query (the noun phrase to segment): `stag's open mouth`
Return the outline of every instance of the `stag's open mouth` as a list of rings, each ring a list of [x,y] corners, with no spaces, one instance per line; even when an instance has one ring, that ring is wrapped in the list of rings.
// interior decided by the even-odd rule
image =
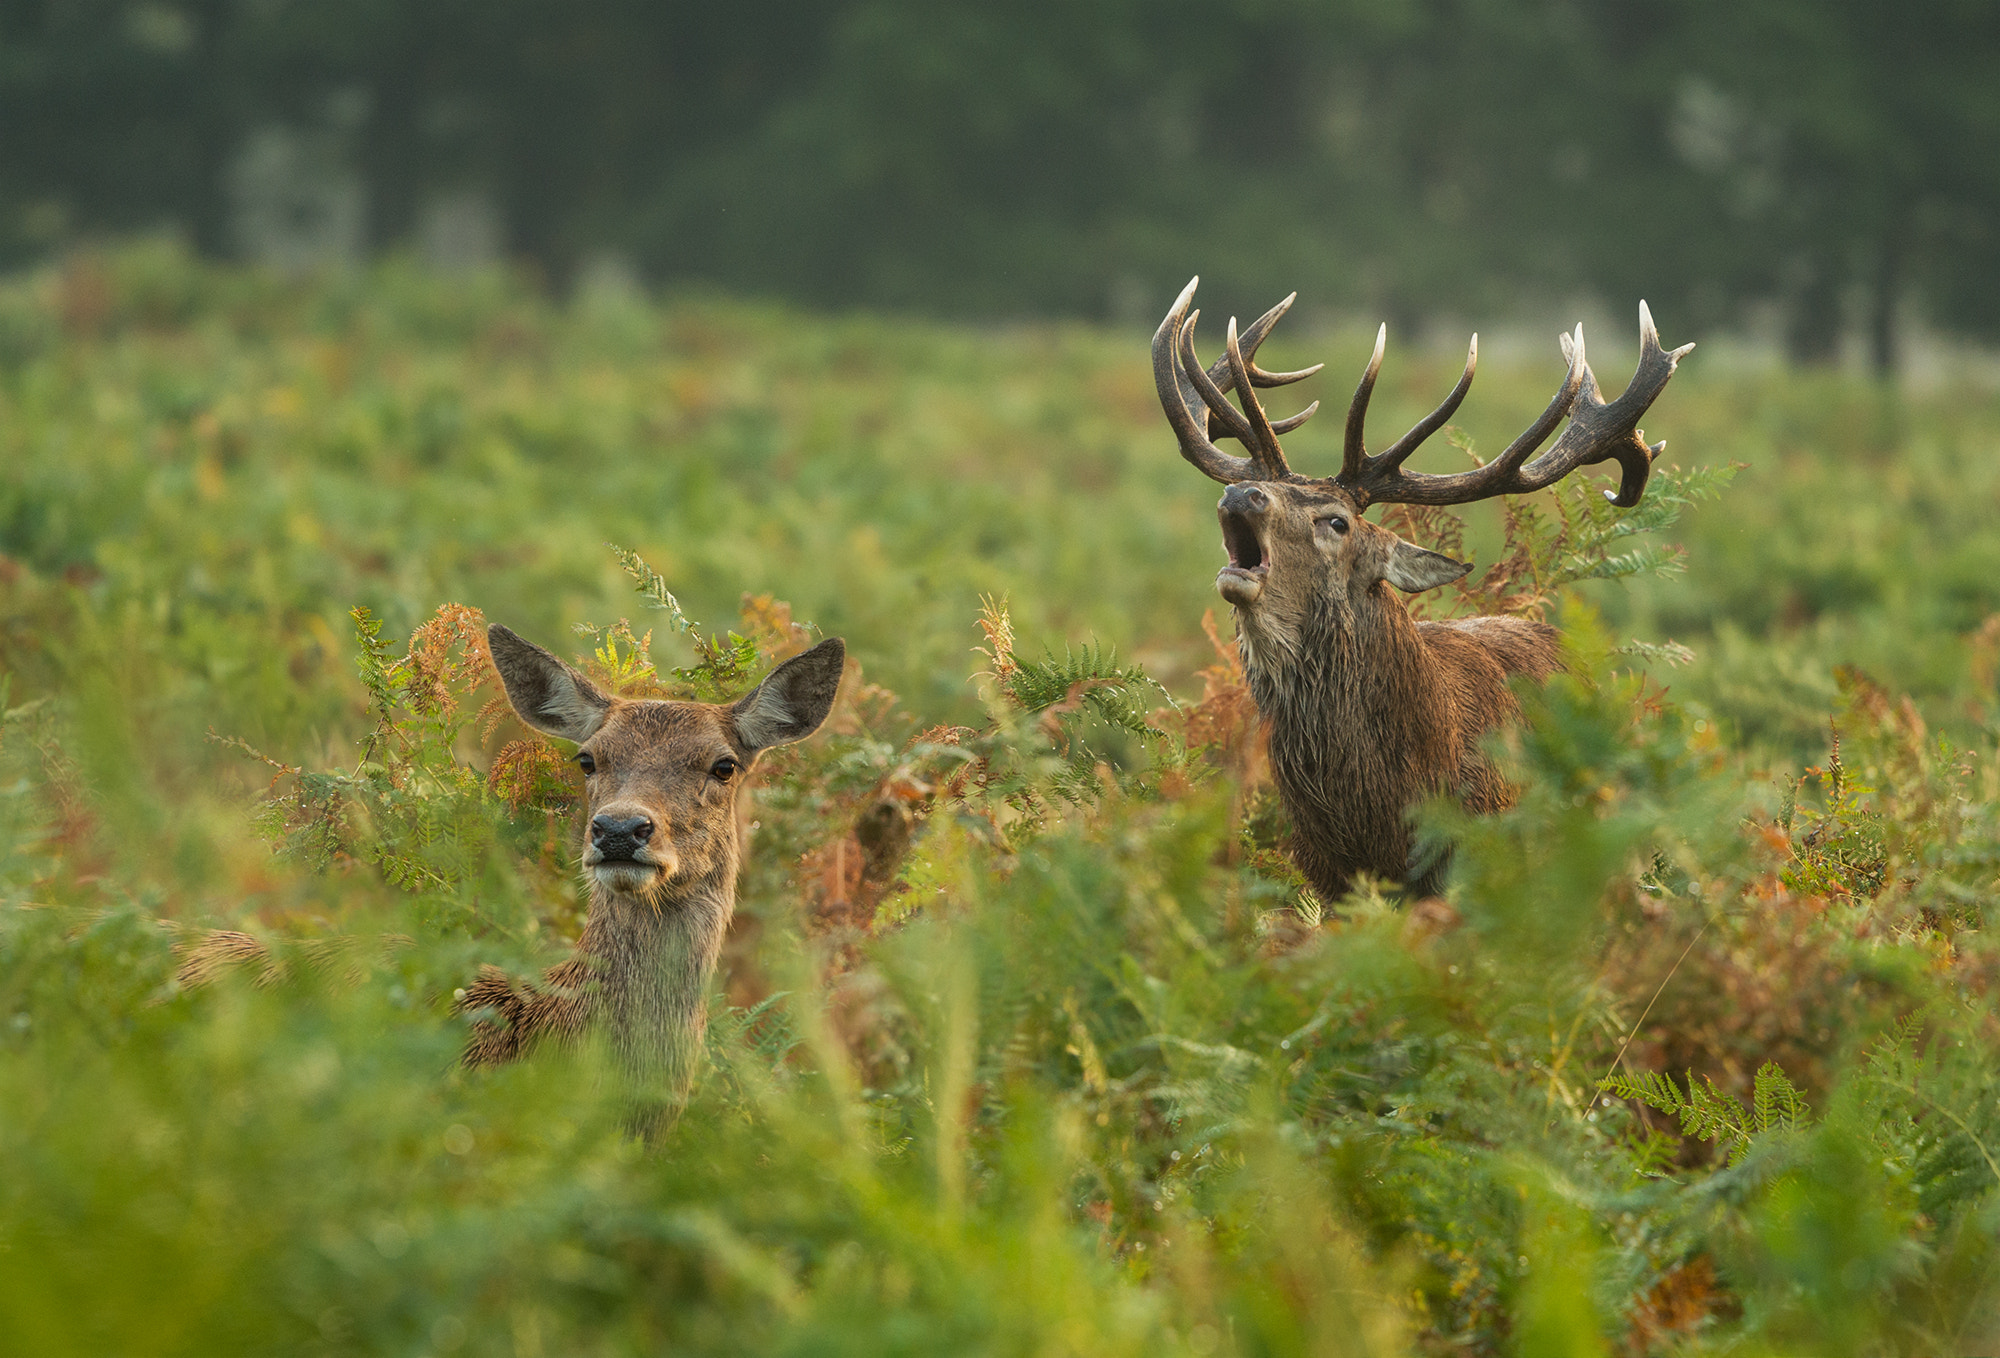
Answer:
[[[1270,563],[1256,523],[1247,515],[1225,510],[1219,516],[1229,561],[1218,574],[1217,587],[1220,594],[1233,605],[1245,608],[1259,598],[1270,570]]]

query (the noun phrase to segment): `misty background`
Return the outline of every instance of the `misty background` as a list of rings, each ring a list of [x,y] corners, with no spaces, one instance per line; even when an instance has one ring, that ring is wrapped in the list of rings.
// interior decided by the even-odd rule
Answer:
[[[1587,302],[1623,316],[1645,295],[1675,337],[1729,330],[1771,342],[1802,362],[1848,361],[1895,372],[1917,331],[1984,343],[2000,336],[2000,7],[1982,0],[1683,0],[1669,5],[1561,0],[819,0],[740,5],[603,0],[351,0],[338,4],[269,0],[3,0],[0,20],[0,264],[21,265],[102,235],[171,231],[205,254],[302,270],[404,249],[444,266],[527,263],[558,290],[607,268],[648,284],[971,318],[1071,316],[1150,324],[1189,273],[1252,310],[1296,287],[1311,308],[1355,308],[1408,328]]]

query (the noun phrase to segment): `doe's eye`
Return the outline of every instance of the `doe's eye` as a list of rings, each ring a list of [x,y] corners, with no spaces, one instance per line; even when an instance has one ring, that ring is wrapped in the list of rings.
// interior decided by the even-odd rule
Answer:
[[[582,772],[587,776],[594,774],[596,770],[596,764],[592,755],[587,752],[579,752],[575,759]]]
[[[711,767],[710,773],[717,781],[727,782],[739,771],[741,766],[734,758],[728,757],[719,758]]]

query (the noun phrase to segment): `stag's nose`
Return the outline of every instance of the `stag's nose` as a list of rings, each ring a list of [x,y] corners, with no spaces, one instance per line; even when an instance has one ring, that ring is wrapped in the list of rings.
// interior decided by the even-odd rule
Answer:
[[[643,815],[622,816],[600,814],[593,817],[590,824],[590,836],[593,844],[606,859],[630,858],[653,835],[654,825],[651,819]]]
[[[1223,512],[1250,515],[1262,514],[1270,507],[1270,495],[1256,484],[1239,483],[1228,486],[1219,503],[1219,507]]]

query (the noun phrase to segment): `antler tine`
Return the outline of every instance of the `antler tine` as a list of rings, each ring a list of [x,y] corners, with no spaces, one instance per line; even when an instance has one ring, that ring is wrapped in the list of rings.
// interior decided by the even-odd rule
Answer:
[[[1226,330],[1226,356],[1243,407],[1242,412],[1250,425],[1256,441],[1248,445],[1264,471],[1266,480],[1285,480],[1291,472],[1273,427],[1254,392],[1253,373],[1241,346],[1235,317],[1231,317]]]
[[[1289,312],[1297,297],[1296,290],[1264,313],[1244,332],[1242,346],[1245,359],[1252,359],[1263,341],[1273,329],[1277,321]],[[1324,363],[1316,363],[1304,369],[1287,372],[1272,372],[1258,368],[1253,363],[1250,369],[1254,385],[1261,387],[1273,387],[1291,384],[1316,374],[1324,367]]]
[[[1296,300],[1297,293],[1293,292],[1263,314],[1242,333],[1241,345],[1245,360],[1252,360],[1263,341]],[[1261,369],[1251,362],[1249,368],[1253,385],[1265,388],[1287,385],[1314,375],[1324,367],[1323,363],[1292,372],[1271,372]],[[1225,391],[1229,391],[1233,378],[1226,355],[1208,367],[1208,376]]]
[[[1365,415],[1384,355],[1386,342],[1386,322],[1379,327],[1372,356],[1354,394],[1346,420],[1342,469],[1336,479],[1343,484],[1360,484],[1366,460],[1365,444]]]
[[[1668,352],[1662,346],[1648,305],[1640,301],[1640,353],[1634,376],[1621,396],[1609,403],[1600,398],[1594,378],[1588,371],[1570,423],[1549,453],[1522,469],[1522,477],[1533,490],[1559,479],[1576,467],[1615,459],[1621,466],[1621,483],[1617,492],[1604,492],[1607,500],[1621,508],[1637,505],[1648,479],[1653,460],[1664,450],[1665,442],[1647,445],[1636,423],[1664,389],[1681,359],[1695,347],[1693,342]]]
[[[1649,351],[1662,349],[1655,323],[1647,302],[1642,299],[1639,304],[1640,314],[1642,356]],[[1696,347],[1695,342],[1690,342],[1666,353],[1666,357],[1675,365]]]
[[[1509,476],[1524,463],[1574,410],[1582,392],[1594,389],[1594,377],[1588,365],[1582,327],[1580,322],[1572,333],[1559,335],[1559,345],[1569,365],[1564,383],[1539,418],[1488,465],[1495,480]]]
[[[1200,311],[1189,307],[1199,281],[1197,276],[1183,290],[1155,333],[1152,352],[1157,390],[1184,457],[1210,478],[1228,484],[1246,480],[1305,480],[1290,471],[1277,437],[1300,426],[1318,410],[1318,401],[1291,417],[1272,422],[1254,393],[1256,388],[1286,385],[1317,373],[1322,365],[1294,372],[1269,372],[1255,366],[1251,355],[1296,298],[1294,292],[1239,334],[1235,318],[1230,319],[1225,356],[1205,369],[1194,350],[1193,335]],[[1235,437],[1252,454],[1246,458],[1224,454],[1213,441],[1218,436]],[[1244,407],[1240,411],[1226,397],[1234,389]]]
[[[1208,409],[1210,431],[1219,422],[1225,434],[1235,438],[1254,453],[1256,448],[1256,434],[1250,423],[1227,399],[1224,389],[1211,380],[1199,360],[1193,346],[1193,332],[1200,313],[1197,308],[1182,324],[1179,340],[1179,358],[1182,372],[1194,386]]]
[[[1400,439],[1380,454],[1367,459],[1366,474],[1375,475],[1396,470],[1420,445],[1445,424],[1463,401],[1473,381],[1477,366],[1478,338],[1476,332],[1471,338],[1466,361],[1461,377],[1452,391],[1439,406],[1414,426]]]
[[[1260,316],[1242,335],[1241,345],[1253,386],[1266,388],[1286,385],[1314,375],[1323,368],[1323,363],[1293,372],[1270,372],[1257,367],[1252,360],[1257,349],[1276,323],[1290,308],[1298,295],[1294,292]],[[1237,385],[1226,353],[1207,368],[1207,376],[1225,394]],[[1280,435],[1291,432],[1305,423],[1318,409],[1318,402],[1314,402],[1298,414],[1270,423],[1274,433]],[[1212,439],[1219,433],[1232,433],[1221,418],[1212,415],[1207,428]]]
[[[1320,406],[1320,402],[1315,400],[1297,414],[1271,423],[1274,433],[1281,435],[1291,432],[1304,424],[1316,413]]]
[[[1387,464],[1387,456],[1370,460],[1362,475],[1350,480],[1344,472],[1340,482],[1368,502],[1450,504],[1540,490],[1582,466],[1615,459],[1622,466],[1621,488],[1605,497],[1623,508],[1638,504],[1653,461],[1665,447],[1664,442],[1648,446],[1638,430],[1637,421],[1663,390],[1692,344],[1668,352],[1662,348],[1648,306],[1640,303],[1640,359],[1632,381],[1616,401],[1604,402],[1587,361],[1581,326],[1560,340],[1570,367],[1565,382],[1542,416],[1492,462],[1468,472],[1447,476],[1403,472]],[[1527,460],[1565,417],[1571,422],[1547,454]]]
[[[1579,324],[1575,334],[1558,337],[1569,364],[1564,383],[1539,418],[1493,460],[1473,470],[1452,475],[1401,472],[1399,465],[1407,450],[1392,463],[1387,452],[1364,469],[1354,488],[1366,503],[1462,503],[1514,492],[1521,465],[1550,435],[1570,411],[1589,376]],[[1461,378],[1461,385],[1469,385],[1469,374]],[[1453,398],[1447,398],[1447,405],[1455,405]]]
[[[1210,478],[1226,485],[1257,478],[1259,468],[1251,458],[1237,457],[1222,452],[1209,437],[1209,417],[1212,406],[1199,384],[1184,376],[1183,368],[1202,372],[1193,355],[1191,334],[1195,317],[1187,313],[1199,280],[1197,276],[1185,287],[1156,332],[1151,346],[1156,387],[1166,418],[1173,429],[1183,457]],[[1214,393],[1213,402],[1228,406],[1211,382],[1207,388]]]

